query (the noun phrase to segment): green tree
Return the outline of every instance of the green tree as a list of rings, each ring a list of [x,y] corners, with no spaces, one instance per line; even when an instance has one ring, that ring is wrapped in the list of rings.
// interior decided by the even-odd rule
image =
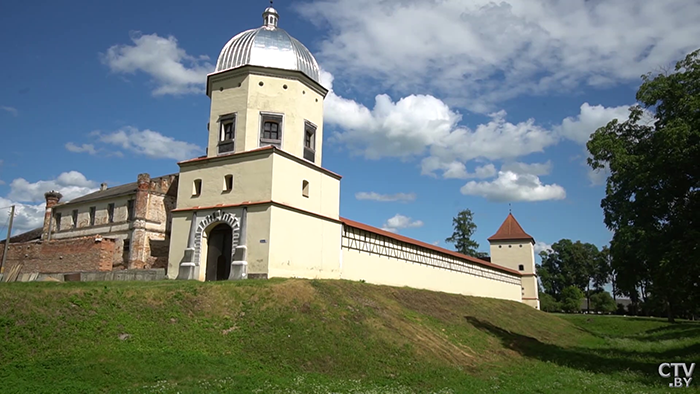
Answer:
[[[574,286],[568,286],[562,290],[561,299],[561,306],[564,311],[569,313],[576,312],[580,311],[581,307],[581,302],[584,298],[584,294],[582,290],[578,287]]]
[[[676,65],[675,72],[644,76],[636,97],[639,104],[631,107],[628,119],[623,122],[614,120],[594,132],[587,146],[591,156],[587,163],[594,169],[609,168],[605,198],[601,202],[607,227],[614,232],[610,247],[617,287],[636,302],[639,290],[643,287],[642,300],[651,295],[662,302],[670,322],[680,313],[688,313],[700,303],[700,250],[697,246],[700,231],[700,51],[694,51]]]
[[[562,239],[552,245],[551,250],[541,252],[540,256],[543,262],[536,268],[544,289],[546,293],[551,295],[560,300],[563,289],[570,286],[574,286],[583,291],[589,290],[589,285],[594,274],[599,252],[596,246],[588,243],[583,243],[579,241],[573,242],[568,239]]]
[[[604,291],[598,292],[590,296],[590,300],[592,308],[597,312],[611,313],[615,311],[617,307],[615,302],[610,294],[610,293]]]
[[[479,245],[477,242],[471,239],[476,230],[477,226],[473,221],[473,214],[470,209],[466,209],[460,212],[453,219],[453,228],[454,228],[452,236],[446,239],[446,242],[454,244],[457,252],[470,256],[480,258],[487,257],[489,254],[478,251]]]
[[[546,312],[559,312],[562,310],[561,305],[552,295],[545,293],[539,293],[540,309]]]

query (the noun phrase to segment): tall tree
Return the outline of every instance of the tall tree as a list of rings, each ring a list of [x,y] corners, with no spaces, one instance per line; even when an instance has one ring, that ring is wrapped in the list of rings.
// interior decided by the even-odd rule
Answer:
[[[568,239],[562,239],[552,245],[551,250],[539,253],[543,263],[536,268],[545,292],[560,300],[563,289],[572,286],[588,293],[590,283],[594,273],[599,252],[595,245],[578,241],[574,242]]]
[[[609,168],[605,198],[601,201],[606,224],[614,233],[610,248],[613,267],[617,273],[617,284],[620,289],[634,298],[639,288],[644,285],[644,299],[650,294],[663,301],[670,321],[682,310],[688,311],[700,302],[700,250],[697,246],[700,232],[700,51],[695,51],[676,64],[675,72],[655,75],[646,74],[636,96],[639,104],[632,107],[628,119],[623,122],[614,120],[595,131],[587,145],[591,158],[587,161],[593,169]]]
[[[612,258],[609,247],[605,246],[600,250],[593,278],[593,282],[596,290],[602,290],[604,285],[611,282],[612,288],[612,292],[613,301],[616,301],[617,290],[616,287],[616,273],[612,265]]]
[[[453,243],[457,252],[470,256],[480,258],[487,257],[488,253],[478,252],[479,244],[471,238],[475,232],[477,227],[473,220],[473,214],[470,209],[466,209],[459,212],[457,216],[453,218],[453,232],[452,236],[444,240],[449,243]]]

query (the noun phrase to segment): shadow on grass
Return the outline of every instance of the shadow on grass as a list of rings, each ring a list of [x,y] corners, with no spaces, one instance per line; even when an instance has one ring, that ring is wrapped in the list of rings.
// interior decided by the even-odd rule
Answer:
[[[610,374],[632,372],[636,373],[635,381],[648,385],[658,385],[660,381],[658,375],[658,364],[681,357],[691,359],[700,352],[700,344],[683,348],[679,348],[656,352],[638,352],[607,348],[601,349],[578,347],[566,348],[541,342],[534,338],[507,331],[488,322],[471,317],[465,316],[466,320],[476,328],[498,337],[504,346],[513,350],[525,357],[553,363],[562,366],[597,373]]]
[[[688,322],[684,322],[648,330],[637,335],[645,336],[644,340],[649,341],[654,341],[675,340],[689,338],[700,338],[700,324]]]

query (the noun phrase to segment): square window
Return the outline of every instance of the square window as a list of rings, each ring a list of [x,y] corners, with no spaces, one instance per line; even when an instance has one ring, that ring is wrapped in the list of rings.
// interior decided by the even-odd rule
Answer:
[[[281,115],[267,114],[263,114],[261,117],[260,146],[262,147],[271,145],[281,149],[282,134],[283,130],[283,118]]]
[[[231,114],[219,117],[220,131],[218,146],[218,154],[233,152],[235,145],[235,134],[236,114]]]
[[[306,160],[313,162],[315,162],[315,151],[316,143],[315,138],[316,130],[316,126],[307,121],[305,122],[304,141],[304,150],[303,155]]]

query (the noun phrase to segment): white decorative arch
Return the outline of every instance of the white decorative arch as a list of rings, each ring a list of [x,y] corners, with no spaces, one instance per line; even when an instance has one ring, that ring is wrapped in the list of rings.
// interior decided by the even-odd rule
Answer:
[[[218,223],[224,223],[228,225],[232,228],[232,254],[231,259],[233,259],[233,254],[239,244],[240,239],[241,217],[231,212],[225,212],[221,210],[218,210],[210,214],[199,219],[196,227],[193,244],[194,250],[194,261],[197,265],[201,265],[201,261],[200,257],[202,248],[202,240],[205,238],[208,231],[214,225]]]

